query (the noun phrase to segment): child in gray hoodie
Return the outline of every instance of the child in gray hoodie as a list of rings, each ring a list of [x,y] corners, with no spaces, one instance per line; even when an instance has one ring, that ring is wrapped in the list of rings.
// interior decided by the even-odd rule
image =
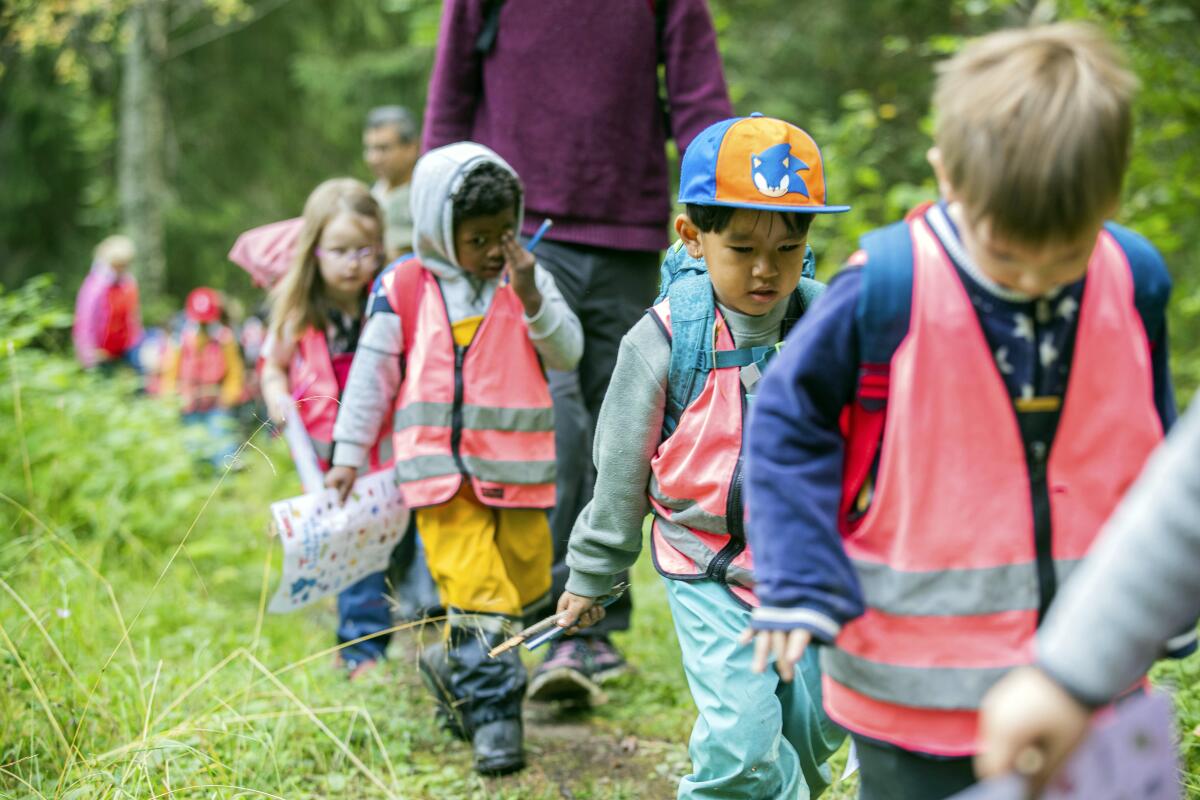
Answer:
[[[523,767],[521,708],[527,677],[516,651],[491,660],[486,654],[524,617],[534,615],[549,602],[552,544],[545,511],[554,505],[555,460],[553,414],[544,369],[573,370],[582,354],[582,328],[550,276],[515,239],[523,214],[522,187],[516,174],[499,156],[481,145],[463,142],[432,150],[417,162],[412,183],[415,257],[393,264],[380,276],[334,429],[335,451],[327,484],[348,495],[364,450],[387,414],[393,414],[396,477],[406,503],[414,509],[432,574],[449,617],[444,644],[424,649],[421,672],[438,701],[441,724],[474,745],[476,770],[492,775]]]

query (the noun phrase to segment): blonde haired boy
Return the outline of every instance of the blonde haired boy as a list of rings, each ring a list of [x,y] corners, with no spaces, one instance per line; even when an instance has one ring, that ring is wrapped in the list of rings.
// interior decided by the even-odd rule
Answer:
[[[785,678],[813,638],[822,644],[825,709],[854,737],[861,762],[861,798],[942,798],[972,784],[979,701],[1006,669],[1030,661],[1034,633],[1059,588],[1086,554],[1096,533],[1176,415],[1167,368],[1165,313],[1171,283],[1159,255],[1144,238],[1105,220],[1116,211],[1131,140],[1130,105],[1135,83],[1116,51],[1090,27],[1065,24],[997,33],[972,42],[938,69],[936,146],[928,153],[943,197],[904,220],[863,237],[862,248],[795,332],[806,346],[785,349],[764,380],[748,433],[751,539],[761,606],[753,616],[758,670],[773,653]]]

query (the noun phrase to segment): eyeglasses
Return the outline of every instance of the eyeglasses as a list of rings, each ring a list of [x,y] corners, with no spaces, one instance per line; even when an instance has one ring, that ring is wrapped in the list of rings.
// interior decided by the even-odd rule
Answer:
[[[374,247],[366,247],[354,250],[341,248],[326,249],[318,247],[313,250],[316,257],[344,263],[352,261],[360,261],[369,260],[378,256],[379,250]]]

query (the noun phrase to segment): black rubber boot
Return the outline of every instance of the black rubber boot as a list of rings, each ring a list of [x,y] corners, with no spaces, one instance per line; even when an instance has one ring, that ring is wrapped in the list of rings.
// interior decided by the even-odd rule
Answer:
[[[424,647],[420,654],[418,662],[422,680],[435,699],[436,703],[436,714],[439,725],[455,737],[463,741],[470,741],[471,737],[464,719],[458,709],[451,688],[453,678],[445,648],[441,641]]]
[[[486,775],[498,775],[507,774],[522,769],[525,765],[523,747],[523,732],[522,723],[519,718],[492,721],[478,726],[473,735],[474,767],[477,772]]]

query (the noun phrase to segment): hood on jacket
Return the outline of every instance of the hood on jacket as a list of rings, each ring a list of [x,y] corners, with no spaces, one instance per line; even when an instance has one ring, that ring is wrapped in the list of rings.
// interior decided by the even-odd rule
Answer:
[[[473,142],[459,142],[432,150],[423,155],[416,163],[411,184],[411,205],[414,233],[414,252],[423,265],[442,279],[452,279],[464,276],[455,251],[452,198],[469,173],[483,163],[491,162],[499,165],[519,179],[512,167],[491,149]],[[515,230],[520,231],[524,213],[523,192],[518,204]]]

